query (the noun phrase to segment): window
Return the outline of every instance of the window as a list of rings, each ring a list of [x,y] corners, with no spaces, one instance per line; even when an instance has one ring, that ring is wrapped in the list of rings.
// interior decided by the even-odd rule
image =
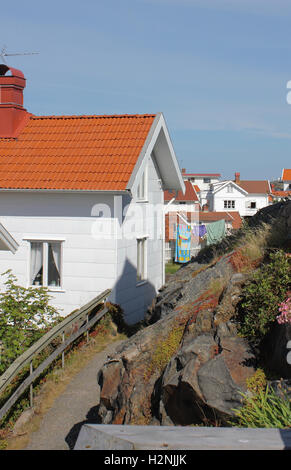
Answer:
[[[256,207],[256,202],[251,202],[250,204],[250,208],[253,209],[257,208]]]
[[[147,239],[145,238],[140,238],[142,239],[137,239],[137,282],[140,282],[145,280],[147,275],[146,268],[146,243]]]
[[[224,200],[224,208],[227,209],[234,209],[235,207],[235,201],[233,200]]]
[[[137,191],[137,196],[138,200],[146,200],[147,198],[147,176],[148,172],[147,170],[147,166],[146,166],[142,175],[141,180],[138,186]]]
[[[228,185],[227,187],[227,191],[228,193],[232,193],[233,191],[233,186],[232,185]]]
[[[61,241],[30,241],[30,285],[34,286],[57,287],[61,287]]]
[[[211,179],[207,177],[205,178],[203,178],[203,182],[206,183],[210,183],[211,181]]]

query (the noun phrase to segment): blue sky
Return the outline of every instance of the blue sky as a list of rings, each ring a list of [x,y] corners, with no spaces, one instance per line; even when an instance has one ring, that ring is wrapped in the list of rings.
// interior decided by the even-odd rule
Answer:
[[[9,65],[20,68],[26,76],[25,105],[30,112],[37,114],[95,114],[163,112],[169,129],[180,166],[192,172],[221,172],[224,178],[233,178],[235,172],[240,170],[242,179],[272,179],[280,176],[283,167],[291,167],[291,105],[286,103],[287,83],[291,78],[291,2],[287,0],[82,0],[51,0],[47,2],[14,0],[1,9],[0,46],[6,45],[8,52],[40,51],[40,55],[10,58]]]

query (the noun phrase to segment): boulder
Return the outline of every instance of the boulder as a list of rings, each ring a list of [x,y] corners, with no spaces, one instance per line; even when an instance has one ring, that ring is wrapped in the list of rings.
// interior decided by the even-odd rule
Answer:
[[[203,334],[191,341],[189,337],[176,356],[170,361],[163,375],[161,389],[160,418],[163,425],[167,424],[169,418],[174,424],[187,425],[200,422],[206,419],[211,420],[215,417],[221,421],[226,421],[229,416],[233,415],[233,409],[241,406],[241,393],[246,391],[246,379],[253,375],[255,370],[252,365],[253,356],[246,341],[238,337],[216,337],[219,342],[215,341],[212,334]]]

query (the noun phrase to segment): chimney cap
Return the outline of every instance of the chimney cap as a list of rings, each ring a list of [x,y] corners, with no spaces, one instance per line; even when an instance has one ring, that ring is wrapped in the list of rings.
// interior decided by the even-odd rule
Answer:
[[[10,67],[5,64],[0,64],[0,76],[4,76],[9,71],[11,72],[11,76],[17,77],[20,78],[25,78],[23,74],[20,70]]]

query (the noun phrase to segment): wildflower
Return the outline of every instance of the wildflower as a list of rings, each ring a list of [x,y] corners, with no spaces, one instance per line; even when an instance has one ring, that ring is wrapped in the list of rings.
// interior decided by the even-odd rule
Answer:
[[[279,314],[276,318],[278,323],[281,324],[286,324],[290,323],[291,325],[291,297],[288,297],[285,301],[279,304],[279,308],[280,316]]]

